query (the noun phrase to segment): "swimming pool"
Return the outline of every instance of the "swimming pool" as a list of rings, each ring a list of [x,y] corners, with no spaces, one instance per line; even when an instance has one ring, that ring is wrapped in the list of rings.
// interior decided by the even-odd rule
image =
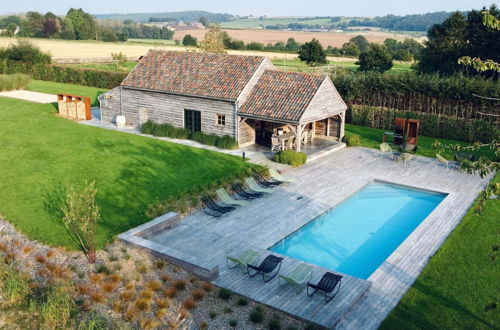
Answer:
[[[329,210],[273,246],[270,250],[288,256],[313,264],[363,279],[367,279],[412,232],[441,202],[448,195],[381,182],[373,182],[360,190],[345,201]]]

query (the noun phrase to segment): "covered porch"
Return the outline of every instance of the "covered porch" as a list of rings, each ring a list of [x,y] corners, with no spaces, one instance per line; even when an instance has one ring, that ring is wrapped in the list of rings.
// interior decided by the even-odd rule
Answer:
[[[284,150],[293,150],[307,153],[312,153],[336,144],[341,141],[344,135],[345,121],[345,110],[335,115],[307,122],[288,122],[269,118],[265,120],[254,118],[247,116],[239,116],[239,132],[238,141],[240,146],[245,147],[254,145],[261,150],[266,149],[271,152],[276,152]]]

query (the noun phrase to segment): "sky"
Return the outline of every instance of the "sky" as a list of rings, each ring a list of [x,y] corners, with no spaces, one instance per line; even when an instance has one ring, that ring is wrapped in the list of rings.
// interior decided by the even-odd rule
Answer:
[[[402,15],[427,13],[428,12],[479,9],[484,6],[488,7],[492,4],[499,4],[499,0],[410,0],[314,0],[253,0],[249,1],[225,0],[184,0],[180,1],[164,0],[49,0],[24,0],[20,1],[0,0],[0,14],[25,12],[29,10],[43,12],[51,11],[56,14],[64,15],[70,7],[81,8],[93,14],[120,13],[152,13],[191,10],[203,10],[220,13],[227,13],[244,16],[248,15],[287,16],[382,16],[388,14]]]

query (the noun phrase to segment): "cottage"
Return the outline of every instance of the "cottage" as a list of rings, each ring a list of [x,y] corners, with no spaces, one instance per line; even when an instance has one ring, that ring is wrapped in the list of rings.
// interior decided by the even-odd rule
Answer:
[[[179,52],[151,50],[141,59],[137,65],[119,86],[99,97],[102,121],[113,122],[117,115],[125,115],[128,124],[139,125],[149,120],[158,123],[167,123],[177,127],[184,127],[194,132],[199,131],[220,136],[228,135],[236,139],[240,146],[255,144],[270,146],[273,135],[284,132],[294,136],[300,141],[307,131],[310,140],[320,136],[334,139],[343,138],[346,106],[329,77],[278,71],[267,58],[258,56],[247,56],[190,52]],[[300,150],[301,143],[294,143],[294,148]]]

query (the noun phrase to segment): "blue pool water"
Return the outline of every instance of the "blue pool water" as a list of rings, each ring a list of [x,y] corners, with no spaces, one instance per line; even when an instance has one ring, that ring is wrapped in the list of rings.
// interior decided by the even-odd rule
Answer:
[[[370,184],[342,203],[326,212],[272,247],[272,251],[333,270],[363,279],[367,279],[412,232],[437,206],[447,195],[390,184],[375,182]]]

